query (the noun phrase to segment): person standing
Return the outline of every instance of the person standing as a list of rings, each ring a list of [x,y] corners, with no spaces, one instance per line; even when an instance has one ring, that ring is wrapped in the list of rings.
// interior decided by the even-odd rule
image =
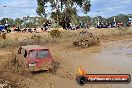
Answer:
[[[49,30],[48,29],[48,22],[46,21],[44,25],[45,31]]]
[[[17,30],[16,29],[16,26],[14,24],[13,26],[13,31]]]

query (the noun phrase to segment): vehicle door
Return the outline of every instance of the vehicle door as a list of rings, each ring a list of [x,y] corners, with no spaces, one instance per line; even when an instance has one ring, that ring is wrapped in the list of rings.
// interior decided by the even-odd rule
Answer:
[[[20,52],[18,59],[19,58],[18,60],[20,65],[24,66],[25,67],[26,66],[26,62],[27,52],[26,50],[22,48],[21,50],[21,54]]]

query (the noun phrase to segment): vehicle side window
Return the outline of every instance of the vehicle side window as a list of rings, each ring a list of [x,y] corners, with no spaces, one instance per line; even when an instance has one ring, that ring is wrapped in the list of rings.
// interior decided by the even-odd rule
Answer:
[[[27,53],[26,49],[25,52],[24,56],[26,59]]]
[[[25,59],[27,55],[27,51],[25,49],[21,49],[21,55],[25,57]]]

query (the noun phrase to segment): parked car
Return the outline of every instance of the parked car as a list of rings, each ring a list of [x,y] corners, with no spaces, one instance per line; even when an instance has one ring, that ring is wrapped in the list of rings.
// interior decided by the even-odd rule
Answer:
[[[54,64],[54,62],[52,58],[51,54],[48,48],[45,48],[41,46],[37,45],[29,45],[25,46],[21,46],[18,50],[18,54],[16,59],[17,59],[19,65],[21,65],[21,66],[26,68],[30,71],[35,71],[48,70],[52,69],[54,66],[53,62]]]
[[[2,31],[6,28],[5,27],[4,25],[0,25],[0,31]]]

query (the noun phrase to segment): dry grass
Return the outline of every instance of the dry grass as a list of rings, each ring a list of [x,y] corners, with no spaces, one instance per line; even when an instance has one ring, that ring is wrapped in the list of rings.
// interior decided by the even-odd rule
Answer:
[[[93,33],[98,36],[107,36],[118,35],[131,34],[132,34],[132,28],[126,29],[121,29],[121,30],[113,28],[111,29],[112,28],[108,29],[110,28],[106,29],[97,29],[93,30],[95,29],[89,30],[89,32]]]
[[[83,30],[81,29],[79,30],[74,31],[68,30],[60,30],[61,32],[61,36],[62,34],[61,38],[51,38],[49,33],[48,32],[40,33],[11,33],[7,34],[7,39],[3,40],[0,40],[0,48],[11,47],[17,47],[21,45],[36,44],[44,45],[45,44],[51,44],[49,43],[53,44],[54,43],[61,44],[61,43],[70,41],[72,44],[72,40],[73,40],[77,37],[79,32]],[[122,30],[116,29],[92,29],[86,30],[89,32],[93,33],[93,34],[98,36],[101,37],[109,37],[115,35],[119,35],[132,34],[132,28],[130,29],[125,29],[127,30],[123,29]]]

